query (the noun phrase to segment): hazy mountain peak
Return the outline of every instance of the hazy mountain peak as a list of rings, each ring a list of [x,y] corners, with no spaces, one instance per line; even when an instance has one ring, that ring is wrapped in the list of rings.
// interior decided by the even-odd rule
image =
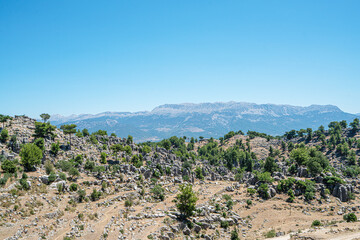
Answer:
[[[290,130],[310,127],[315,128],[321,125],[327,126],[328,122],[344,120],[351,121],[358,116],[343,112],[337,106],[329,105],[312,105],[304,107],[300,106],[269,104],[259,104],[243,102],[216,102],[214,103],[196,103],[166,104],[156,107],[152,111],[134,112],[105,112],[97,114],[87,114],[73,115],[65,117],[58,115],[53,115],[50,120],[54,124],[59,125],[67,123],[75,123],[80,129],[87,128],[90,132],[100,130],[98,129],[107,130],[109,134],[113,132],[120,136],[133,135],[135,140],[139,141],[154,140],[158,140],[176,135],[179,136],[197,137],[201,135],[205,137],[220,137],[232,130],[236,131],[241,130],[245,132],[252,130],[274,135],[281,135]]]

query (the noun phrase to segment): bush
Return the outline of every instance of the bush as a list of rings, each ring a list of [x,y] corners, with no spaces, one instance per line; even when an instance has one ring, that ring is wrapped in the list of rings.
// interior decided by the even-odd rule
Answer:
[[[69,188],[70,191],[74,191],[73,192],[78,190],[78,185],[74,183],[72,183]]]
[[[72,168],[74,164],[71,161],[61,160],[57,162],[56,166],[57,168],[67,172],[68,171]]]
[[[15,161],[11,161],[11,160],[6,159],[2,162],[1,166],[2,170],[6,173],[15,173],[17,169],[16,167],[16,163]]]
[[[100,161],[102,164],[106,164],[107,163],[106,156],[107,158],[107,154],[105,152],[101,152],[101,157],[100,155],[101,159]]]
[[[164,195],[165,190],[159,185],[155,185],[153,189],[151,191],[153,194],[155,199],[158,199],[162,201],[165,199],[165,193]]]
[[[235,229],[231,231],[230,239],[233,240],[240,240],[239,235],[236,229]]]
[[[101,195],[101,192],[96,190],[97,189],[93,189],[93,191],[90,196],[90,198],[92,201],[96,201],[100,199]]]
[[[60,173],[59,174],[59,178],[65,181],[67,180],[66,174],[62,172]]]
[[[228,200],[226,203],[227,208],[230,210],[233,208],[234,202],[232,200]]]
[[[312,227],[317,226],[321,226],[321,222],[318,220],[314,220],[312,223],[311,227],[312,225]]]
[[[269,198],[269,194],[268,192],[269,188],[267,184],[263,183],[259,186],[259,187],[257,191],[258,191],[259,194],[262,198],[267,199]]]
[[[2,129],[1,133],[0,134],[0,142],[4,143],[8,140],[9,136],[8,131],[7,129]]]
[[[30,188],[30,186],[28,182],[27,181],[27,177],[24,178],[24,177],[19,180],[20,185],[19,188],[23,190],[29,190]]]
[[[202,169],[199,167],[198,166],[195,170],[196,178],[200,179],[201,180],[205,179],[204,178],[203,174],[202,173]]]
[[[220,224],[221,227],[227,229],[229,226],[229,222],[227,221],[221,221]]]
[[[265,232],[265,237],[268,238],[274,238],[276,235],[276,233],[274,229],[271,230],[266,233]]]
[[[289,199],[288,197],[287,202],[293,203],[295,198],[294,193],[292,189],[289,189],[288,191]]]
[[[248,188],[247,191],[248,194],[252,196],[256,193],[256,190],[253,188]]]
[[[47,174],[49,174],[54,171],[54,167],[52,163],[50,162],[52,161],[47,160],[44,165],[46,173]]]
[[[252,205],[252,202],[249,198],[248,200],[247,198],[246,203],[248,206]]]
[[[95,167],[95,162],[93,161],[88,161],[90,160],[86,161],[84,168],[84,169],[89,171],[93,171]]]
[[[56,156],[58,153],[60,149],[60,144],[58,141],[57,143],[53,143],[51,144],[51,148],[50,153]]]
[[[23,146],[20,152],[21,160],[21,164],[24,166],[25,170],[29,171],[33,169],[35,166],[40,164],[41,162],[42,157],[43,157],[41,149],[38,148],[35,144],[29,143]]]
[[[49,183],[49,184],[55,181],[56,179],[56,174],[53,172],[52,171],[48,177]]]
[[[277,190],[281,192],[285,192],[284,193],[289,191],[294,185],[296,180],[295,179],[290,177],[290,178],[282,180],[280,182],[277,187]]]
[[[76,156],[74,160],[75,164],[76,167],[80,166],[83,162],[83,156],[80,154]]]
[[[62,183],[58,183],[60,184],[57,184],[57,189],[59,193],[59,194],[63,192],[64,190],[64,185]]]
[[[45,150],[45,146],[44,139],[42,138],[37,138],[34,142],[35,145],[38,146],[43,152]]]
[[[279,168],[277,164],[275,163],[275,159],[272,157],[267,157],[265,161],[264,168],[265,171],[268,172],[272,173],[278,170]]]
[[[69,175],[73,178],[74,178],[80,175],[79,171],[75,168],[73,166],[69,171]]]
[[[258,174],[258,180],[261,182],[265,183],[269,183],[273,182],[273,178],[272,178],[270,173],[269,172],[266,172]]]
[[[126,199],[125,202],[125,207],[130,207],[134,204],[133,203],[132,199]]]
[[[343,218],[345,221],[350,222],[356,222],[357,220],[357,218],[355,214],[354,213],[351,213],[344,215]]]
[[[86,194],[85,190],[79,190],[78,193],[78,200],[79,202],[83,202],[85,200]]]

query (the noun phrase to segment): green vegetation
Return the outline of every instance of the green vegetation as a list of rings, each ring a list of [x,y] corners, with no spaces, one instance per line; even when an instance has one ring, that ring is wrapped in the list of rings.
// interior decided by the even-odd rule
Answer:
[[[348,213],[350,214],[345,214],[343,217],[343,219],[347,222],[356,222],[357,220],[357,216],[353,213]]]
[[[65,134],[69,135],[70,147],[71,145],[71,135],[76,133],[76,129],[74,128],[78,127],[74,124],[69,124],[67,125],[62,125],[60,128],[63,130],[64,134]]]
[[[26,171],[30,171],[34,169],[33,168],[41,163],[41,160],[43,156],[41,149],[36,146],[35,144],[29,143],[23,146],[20,152],[21,162],[21,163],[24,167]]]
[[[195,192],[193,192],[192,187],[192,185],[183,184],[179,186],[179,192],[180,192],[176,197],[176,206],[180,213],[186,218],[193,216],[195,209],[196,203],[198,199]]]

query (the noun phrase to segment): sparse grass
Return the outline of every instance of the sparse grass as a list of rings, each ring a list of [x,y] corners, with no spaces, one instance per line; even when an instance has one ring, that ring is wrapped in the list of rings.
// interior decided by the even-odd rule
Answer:
[[[265,233],[265,238],[274,238],[276,235],[276,233],[274,229],[271,230]]]

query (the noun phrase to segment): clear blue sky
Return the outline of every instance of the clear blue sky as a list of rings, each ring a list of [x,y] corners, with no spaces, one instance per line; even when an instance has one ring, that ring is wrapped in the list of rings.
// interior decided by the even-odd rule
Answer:
[[[167,103],[235,101],[300,105],[305,106],[313,104],[333,104],[348,112],[355,113],[360,112],[360,1],[335,1],[331,0],[289,1],[268,0],[260,1],[216,1],[210,0],[152,1],[79,1],[16,1],[0,0],[0,114],[24,114],[35,117],[43,112],[64,114],[97,113],[105,111],[129,111],[150,110],[156,106]]]

